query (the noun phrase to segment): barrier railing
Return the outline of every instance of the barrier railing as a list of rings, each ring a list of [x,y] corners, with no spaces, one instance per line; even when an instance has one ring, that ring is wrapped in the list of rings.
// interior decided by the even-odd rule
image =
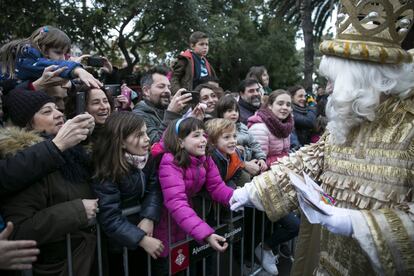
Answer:
[[[265,239],[265,231],[268,220],[264,212],[249,208],[241,212],[235,213],[221,207],[217,204],[212,205],[213,213],[206,211],[206,199],[202,198],[202,212],[201,217],[211,225],[214,225],[215,233],[226,238],[229,246],[225,253],[218,253],[211,248],[209,244],[200,245],[192,238],[188,236],[184,240],[172,243],[171,230],[171,218],[169,215],[168,231],[169,241],[168,274],[173,275],[180,272],[186,275],[255,275],[263,270],[262,266],[255,265],[255,249],[259,242],[263,243]],[[104,270],[104,265],[101,226],[96,222],[96,236],[97,240],[96,253],[98,267],[97,272],[99,276],[105,275]],[[71,237],[70,233],[66,235],[66,245],[68,269],[68,276],[80,276],[74,275],[73,268]],[[125,276],[129,275],[128,249],[123,246],[123,260],[122,265]],[[140,206],[136,206],[123,210],[122,215],[127,216],[141,212]],[[150,255],[147,255],[148,276],[152,275],[152,263]],[[32,276],[33,274],[31,270],[22,271],[22,276]],[[275,225],[271,224],[270,229],[270,233],[272,233]],[[257,219],[258,215],[260,222],[258,228]],[[197,274],[191,273],[193,269],[197,271]],[[249,241],[248,245],[245,242],[247,237]],[[293,252],[293,242],[290,243]],[[263,255],[263,248],[260,253]],[[259,241],[256,237],[260,237]],[[248,215],[246,218],[246,211]]]

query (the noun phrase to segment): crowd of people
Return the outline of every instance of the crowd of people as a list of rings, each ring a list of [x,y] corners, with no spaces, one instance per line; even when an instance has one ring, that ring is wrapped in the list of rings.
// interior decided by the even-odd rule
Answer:
[[[228,222],[233,212],[245,208],[244,225],[255,225],[253,208],[263,211],[276,226],[273,232],[266,230],[262,243],[233,244],[236,256],[245,250],[253,253],[266,271],[273,275],[278,275],[277,256],[291,257],[286,241],[298,236],[292,275],[410,275],[414,273],[414,207],[412,194],[414,169],[414,74],[413,52],[402,49],[400,45],[414,22],[412,1],[376,0],[358,1],[342,0],[344,8],[338,16],[337,38],[321,43],[320,73],[328,79],[327,88],[319,87],[315,95],[301,86],[273,87],[265,66],[252,66],[236,91],[224,91],[220,86],[218,71],[207,60],[209,41],[208,35],[198,31],[191,34],[188,49],[180,54],[170,68],[155,66],[141,76],[139,90],[135,91],[123,83],[108,83],[115,71],[109,59],[88,55],[69,57],[71,42],[65,33],[52,26],[40,27],[28,38],[11,41],[0,48],[2,103],[0,138],[0,274],[19,274],[20,270],[31,269],[34,275],[67,275],[69,247],[74,275],[97,275],[97,224],[103,233],[101,250],[105,275],[123,275],[123,248],[128,249],[129,271],[135,275],[147,273],[149,255],[153,275],[168,275],[170,246],[188,237],[226,255],[230,241],[215,231],[214,225],[218,220]],[[208,269],[221,260],[207,258]],[[244,235],[249,237],[249,227],[244,227]],[[192,272],[197,276],[197,264]],[[71,246],[67,247],[69,233]]]
[[[414,22],[412,2],[393,0],[354,2],[342,0],[351,20],[344,20],[348,27],[337,28],[339,37],[321,43],[320,73],[328,79],[326,87],[318,87],[315,94],[299,85],[273,88],[266,67],[252,66],[236,91],[224,91],[220,86],[220,76],[207,59],[209,40],[207,35],[198,31],[191,34],[188,49],[180,54],[170,68],[155,66],[141,76],[139,89],[133,90],[125,83],[109,83],[110,79],[119,79],[118,72],[107,58],[88,55],[70,57],[71,40],[64,32],[52,26],[41,26],[30,37],[9,42],[0,48],[1,125],[0,136],[0,273],[14,275],[30,268],[33,275],[68,275],[68,248],[74,275],[98,275],[96,225],[103,231],[101,249],[104,275],[123,275],[124,248],[128,249],[129,273],[140,276],[148,271],[149,255],[152,275],[168,275],[170,246],[188,237],[227,256],[235,257],[245,250],[252,252],[265,270],[272,275],[278,275],[277,256],[292,257],[286,242],[299,235],[292,270],[292,275],[410,275],[414,273],[413,180],[414,69],[413,54],[399,46]],[[235,254],[227,254],[230,241],[215,231],[216,221],[229,222],[233,212],[247,206],[244,215],[244,234],[247,238],[252,225],[257,226],[252,208],[263,211],[277,227],[266,229],[263,241],[234,244]],[[208,268],[220,260],[207,257]],[[197,275],[197,265],[191,264],[192,274]]]
[[[66,234],[71,233],[73,268],[76,275],[91,275],[96,272],[94,255],[96,242],[94,222],[97,218],[105,234],[107,268],[109,275],[117,275],[122,269],[122,247],[130,249],[130,272],[137,273],[147,266],[145,252],[155,260],[153,268],[157,275],[168,274],[168,245],[190,236],[200,243],[207,243],[218,252],[224,252],[228,245],[225,238],[214,233],[214,228],[201,218],[196,204],[207,190],[208,200],[220,203],[227,209],[234,190],[248,182],[256,175],[265,171],[280,158],[316,139],[316,106],[308,106],[303,88],[299,86],[271,91],[267,69],[262,66],[253,66],[240,84],[239,91],[225,93],[219,85],[219,79],[206,57],[209,47],[208,35],[196,31],[189,38],[189,49],[180,54],[171,68],[156,66],[145,73],[140,80],[141,91],[134,91],[124,84],[106,86],[105,82],[86,65],[92,56],[69,57],[71,42],[64,32],[52,26],[44,26],[34,31],[29,38],[12,41],[0,48],[1,64],[2,110],[0,137],[1,175],[0,194],[2,198],[0,209],[3,230],[0,242],[0,269],[23,269],[32,268],[35,275],[65,275],[67,269]],[[280,227],[256,248],[256,255],[270,274],[277,275],[276,258],[280,245],[296,236],[299,228],[299,218],[294,212],[279,221]],[[104,57],[98,72],[111,76],[113,65]],[[123,216],[122,210],[140,204],[140,213]],[[168,215],[172,218],[172,241],[168,240]],[[281,247],[285,257],[290,257],[288,246]]]

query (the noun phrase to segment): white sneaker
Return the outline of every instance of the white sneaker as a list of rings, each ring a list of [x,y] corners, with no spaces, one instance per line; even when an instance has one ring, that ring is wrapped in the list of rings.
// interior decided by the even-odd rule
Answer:
[[[257,258],[261,263],[263,268],[269,273],[273,275],[278,275],[278,270],[276,265],[277,261],[277,257],[273,254],[272,250],[262,250],[262,247],[260,243],[255,249],[255,255]]]

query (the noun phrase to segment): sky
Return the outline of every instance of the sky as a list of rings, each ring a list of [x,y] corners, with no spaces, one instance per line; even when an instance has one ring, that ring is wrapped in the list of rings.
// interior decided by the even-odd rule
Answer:
[[[331,28],[331,32],[336,32],[335,21],[336,23],[337,12],[337,8],[335,5],[334,8],[332,12],[332,16],[329,20],[328,18],[327,24],[325,28],[324,33],[325,34],[329,28]],[[304,48],[305,44],[304,45],[303,34],[301,30],[298,33],[296,40],[296,49],[299,50],[303,48]]]

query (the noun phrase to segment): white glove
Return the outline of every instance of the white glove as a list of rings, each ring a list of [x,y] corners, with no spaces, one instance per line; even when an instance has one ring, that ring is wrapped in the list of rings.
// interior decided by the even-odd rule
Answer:
[[[233,194],[229,202],[230,206],[230,209],[233,211],[240,211],[244,209],[243,206],[255,207],[252,204],[249,199],[249,195],[245,186],[234,190]]]
[[[303,212],[311,224],[320,224],[326,227],[330,232],[341,235],[348,236],[348,237],[353,234],[353,230],[351,216],[359,211],[344,208],[340,208],[328,205],[320,201],[318,207],[330,215],[325,215],[317,210],[308,203],[302,194],[298,193],[298,197],[300,206]]]
[[[308,175],[304,174],[304,181],[297,175],[290,173],[289,176],[297,191],[298,199],[300,207],[311,224],[320,224],[326,227],[329,231],[333,233],[347,236],[351,236],[353,232],[351,216],[355,214],[357,211],[349,209],[335,207],[326,203],[321,200],[321,193],[324,193],[323,189],[312,180]]]

